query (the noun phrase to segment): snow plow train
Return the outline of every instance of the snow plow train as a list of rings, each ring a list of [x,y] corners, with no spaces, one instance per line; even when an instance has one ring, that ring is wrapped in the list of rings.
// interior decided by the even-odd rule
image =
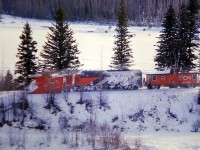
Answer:
[[[47,93],[54,92],[56,93],[70,91],[84,91],[107,90],[135,90],[145,86],[149,89],[155,88],[159,89],[162,86],[167,86],[171,88],[180,87],[196,87],[199,83],[199,74],[196,72],[176,73],[172,70],[166,71],[159,71],[152,73],[144,73],[147,75],[143,78],[142,70],[115,71],[111,70],[107,71],[103,70],[97,71],[81,71],[81,72],[69,70],[63,70],[63,71],[55,73],[48,71],[44,71],[40,74],[30,76],[33,80],[28,88],[28,93],[35,94]]]

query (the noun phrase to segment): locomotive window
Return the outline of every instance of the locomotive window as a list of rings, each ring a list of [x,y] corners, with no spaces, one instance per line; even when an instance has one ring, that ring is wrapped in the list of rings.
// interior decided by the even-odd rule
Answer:
[[[80,76],[83,77],[85,77],[85,73],[83,71]]]
[[[165,77],[163,76],[162,75],[161,80],[165,80]]]
[[[152,80],[156,80],[156,75],[153,75],[152,78]]]
[[[196,80],[197,79],[197,75],[195,74],[193,74],[192,77],[193,80]]]

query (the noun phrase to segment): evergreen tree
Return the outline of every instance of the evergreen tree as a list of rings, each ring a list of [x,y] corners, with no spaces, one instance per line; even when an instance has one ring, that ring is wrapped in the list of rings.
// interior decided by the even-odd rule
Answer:
[[[2,91],[3,90],[4,78],[3,76],[0,76],[0,91]]]
[[[15,68],[15,73],[17,76],[16,80],[15,80],[17,88],[23,88],[28,85],[31,81],[31,80],[28,75],[32,75],[36,73],[37,71],[36,57],[35,54],[37,52],[36,45],[37,45],[36,41],[33,40],[32,36],[32,32],[31,27],[28,22],[26,23],[25,23],[21,36],[19,37],[21,40],[21,42],[18,48],[18,52],[16,56],[17,58],[18,56],[19,61],[17,61],[15,65],[16,69]]]
[[[162,25],[163,28],[162,33],[159,38],[161,38],[160,39],[155,60],[157,63],[158,68],[175,66],[178,70],[191,70],[196,67],[195,63],[194,62],[197,58],[196,54],[195,56],[195,51],[198,49],[199,45],[195,40],[199,40],[198,36],[197,17],[199,8],[199,4],[198,1],[194,0],[190,0],[187,6],[184,4],[181,5],[178,16],[178,21],[176,21],[175,12],[172,7],[173,6],[170,6],[165,17],[165,19]]]
[[[11,70],[7,70],[5,77],[4,76],[3,87],[4,91],[9,91],[14,89],[13,76],[10,71]]]
[[[188,64],[187,51],[188,35],[187,36],[188,28],[188,22],[189,22],[188,20],[189,18],[185,16],[188,16],[188,13],[187,6],[183,3],[180,8],[178,15],[178,22],[179,24],[178,29],[179,41],[180,39],[179,48],[179,61],[178,63],[180,70],[187,70],[187,62]]]
[[[166,68],[171,67],[175,65],[177,68],[177,62],[179,53],[178,44],[179,46],[178,34],[177,23],[176,14],[171,4],[165,16],[164,22],[163,22],[161,26],[163,28],[159,37],[158,46],[157,52],[156,56],[154,60],[155,61],[157,66],[158,66],[158,70],[159,68],[168,67]]]
[[[115,69],[118,70],[126,70],[133,65],[133,61],[132,50],[130,47],[130,40],[131,36],[128,31],[128,23],[127,10],[125,5],[125,1],[124,0],[120,0],[120,4],[117,16],[118,18],[118,23],[116,29],[117,33],[118,34],[114,36],[115,38],[115,43],[114,41],[115,47],[113,48],[114,54],[113,58],[112,56],[112,61],[110,66]]]
[[[198,13],[200,8],[200,4],[199,0],[189,0],[188,5],[187,3],[187,7],[188,13],[187,11],[187,16],[185,16],[188,20],[188,26],[186,34],[187,34],[188,38],[188,40],[186,44],[187,48],[186,53],[187,51],[187,56],[186,65],[188,70],[191,70],[195,68],[196,66],[197,65],[193,62],[198,58],[195,54],[197,51],[199,47],[199,43],[197,43],[197,39],[199,42],[199,38],[198,35],[200,32],[198,30],[197,20],[198,18]]]
[[[56,13],[54,18],[55,22],[52,27],[49,27],[50,32],[47,37],[47,41],[43,47],[43,51],[41,52],[41,56],[43,59],[41,60],[41,64],[42,68],[45,68],[59,70],[67,68],[70,69],[77,69],[80,67],[80,63],[77,55],[80,53],[77,46],[76,42],[77,41],[73,39],[73,32],[69,27],[69,23],[68,23],[66,15],[64,11],[60,6],[56,12]]]

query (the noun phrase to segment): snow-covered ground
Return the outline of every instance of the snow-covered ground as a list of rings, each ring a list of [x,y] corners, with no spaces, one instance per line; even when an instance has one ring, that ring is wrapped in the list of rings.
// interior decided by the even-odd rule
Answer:
[[[70,27],[74,30],[74,37],[78,43],[78,47],[81,53],[80,58],[81,63],[85,65],[81,69],[99,69],[109,69],[110,62],[113,55],[114,38],[115,30],[115,26],[104,25],[100,25],[92,23],[70,23]],[[30,23],[33,33],[33,37],[36,42],[38,42],[37,49],[38,47],[38,56],[43,47],[44,42],[49,31],[48,27],[52,25],[52,21],[29,19],[25,19],[6,15],[2,15],[0,25],[0,54],[1,52],[0,60],[0,66],[4,66],[5,70],[9,69],[13,71],[14,70],[14,66],[17,60],[16,58],[17,50],[20,41],[19,37],[22,32],[24,24],[28,21]],[[132,67],[135,69],[141,69],[142,71],[153,70],[155,66],[153,61],[155,54],[155,45],[157,41],[157,37],[159,36],[159,28],[153,28],[149,29],[145,27],[129,27],[129,30],[133,36],[131,44],[133,49],[134,61],[135,66]]]
[[[111,128],[122,130],[121,134],[127,141],[130,147],[135,147],[135,139],[141,139],[143,145],[143,149],[154,150],[200,150],[200,132],[193,132],[195,122],[200,119],[200,105],[197,105],[197,98],[198,88],[190,88],[186,89],[182,88],[174,89],[162,88],[159,90],[152,90],[142,89],[131,91],[116,91],[86,92],[82,93],[76,92],[71,92],[66,95],[62,93],[55,96],[56,101],[62,110],[56,114],[51,114],[50,111],[44,108],[47,95],[28,95],[29,101],[32,109],[31,110],[36,116],[43,119],[49,127],[46,131],[26,128],[21,129],[17,128],[17,123],[13,123],[12,127],[5,125],[0,130],[0,149],[7,150],[21,149],[34,150],[39,149],[43,150],[66,149],[74,149],[73,144],[76,137],[76,132],[71,130],[81,125],[85,125],[87,133],[78,132],[78,138],[79,146],[75,149],[85,150],[89,150],[93,148],[86,139],[88,133],[93,134],[89,128],[90,119],[94,119],[97,126],[95,129],[101,129],[101,126],[105,127],[105,124]],[[81,69],[108,69],[113,52],[112,50],[114,41],[115,27],[113,26],[92,24],[88,23],[71,23],[70,27],[73,29],[75,38],[79,44],[80,56],[81,61],[84,65]],[[19,36],[20,36],[25,22],[28,21],[32,27],[34,40],[38,41],[38,51],[40,52],[46,40],[46,36],[49,31],[47,27],[51,25],[51,21],[28,19],[2,15],[0,25],[0,70],[4,67],[4,70],[9,69],[13,72],[15,63],[17,61],[16,56],[18,46],[20,42]],[[155,28],[135,27],[129,27],[129,31],[135,36],[132,39],[132,44],[135,63],[134,69],[139,69],[145,72],[154,69],[155,46],[160,29]],[[68,132],[60,130],[60,125],[59,118],[62,118],[66,116],[71,127]],[[16,94],[4,92],[0,94],[0,101],[8,104]],[[37,124],[35,121],[27,119],[31,116],[26,116],[25,125],[31,127]],[[105,107],[100,108],[99,104],[100,100],[106,101]],[[68,144],[63,144],[63,137],[67,135]],[[84,104],[77,104],[81,97],[86,101]],[[102,147],[98,145],[97,148]],[[12,118],[12,115],[8,117]]]
[[[28,114],[25,120],[25,126],[30,128],[17,129],[21,127],[15,122],[11,128],[5,125],[0,130],[0,149],[16,149],[22,145],[28,150],[37,149],[45,150],[48,149],[52,150],[56,148],[59,149],[73,149],[76,132],[78,135],[78,141],[79,145],[77,149],[86,150],[93,149],[85,140],[90,132],[95,130],[95,135],[100,136],[103,132],[102,128],[106,126],[115,130],[122,131],[121,134],[126,140],[129,146],[133,148],[135,147],[135,140],[140,139],[144,149],[153,150],[200,150],[200,136],[199,132],[194,132],[194,125],[200,118],[200,105],[197,105],[197,94],[199,89],[197,88],[186,89],[182,88],[174,89],[162,88],[159,90],[149,90],[145,89],[126,91],[107,91],[85,92],[81,93],[77,92],[69,92],[67,95],[63,93],[57,94],[55,96],[55,100],[62,111],[55,114],[51,114],[52,110],[50,111],[44,108],[46,104],[47,94],[33,94],[28,96],[32,112],[38,117],[42,119],[46,122],[47,131],[31,129],[37,123],[32,120]],[[59,128],[63,117],[67,117],[67,134]],[[67,138],[68,144],[62,144],[64,134]],[[93,130],[90,125],[91,118],[95,123],[95,127]],[[100,109],[100,98],[105,104]],[[8,95],[4,101],[11,101]],[[104,147],[101,145],[96,145],[96,149]],[[82,97],[84,104],[78,103]],[[80,127],[84,127],[82,132],[80,132]]]

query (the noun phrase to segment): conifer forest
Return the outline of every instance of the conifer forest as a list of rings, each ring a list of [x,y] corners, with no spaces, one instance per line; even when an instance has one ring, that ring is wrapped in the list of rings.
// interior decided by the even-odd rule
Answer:
[[[101,22],[112,21],[116,21],[116,14],[119,4],[119,0],[37,0],[37,2],[34,0],[0,0],[0,13],[11,15],[24,17],[31,18],[48,19],[52,19],[55,12],[58,6],[62,6],[67,13],[70,21],[96,21]],[[181,4],[189,2],[187,0],[126,0],[126,2],[128,13],[128,17],[131,23],[135,25],[149,25],[158,26],[162,23],[165,14],[170,4],[173,6],[176,11],[178,11]]]

